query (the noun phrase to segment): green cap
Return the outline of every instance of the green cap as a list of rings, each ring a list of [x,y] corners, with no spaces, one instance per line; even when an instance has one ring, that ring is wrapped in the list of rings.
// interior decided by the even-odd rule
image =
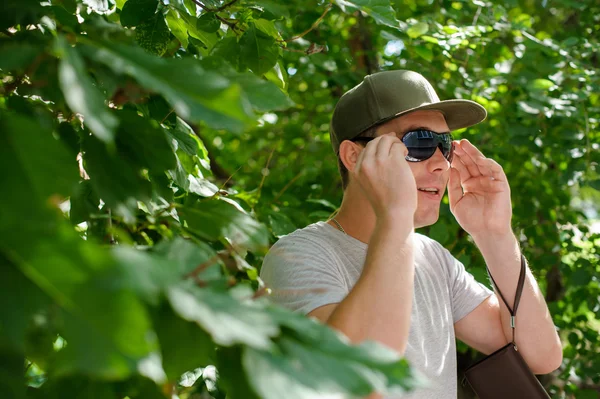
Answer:
[[[335,108],[330,126],[330,137],[334,152],[338,155],[340,143],[345,140],[352,139],[371,127],[378,125],[397,117],[419,110],[437,110],[442,112],[450,129],[454,130],[474,125],[484,120],[487,114],[485,108],[477,103],[469,100],[456,99],[441,101],[432,86],[421,74],[406,70],[393,70],[381,72],[366,76],[361,83],[342,95]]]

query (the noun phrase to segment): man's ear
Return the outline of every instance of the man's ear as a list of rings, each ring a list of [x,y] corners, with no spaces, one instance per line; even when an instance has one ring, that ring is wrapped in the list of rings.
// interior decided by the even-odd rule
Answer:
[[[339,150],[339,155],[342,162],[348,171],[353,171],[356,165],[359,156],[361,151],[365,149],[361,146],[353,142],[348,140],[344,140],[340,145]]]

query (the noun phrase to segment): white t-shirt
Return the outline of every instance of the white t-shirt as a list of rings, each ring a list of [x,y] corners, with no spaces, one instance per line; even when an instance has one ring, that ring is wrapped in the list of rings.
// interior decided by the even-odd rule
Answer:
[[[401,398],[420,399],[457,399],[457,372],[454,324],[468,314],[493,293],[488,288],[477,282],[453,256],[437,242],[421,234],[414,234],[415,276],[410,330],[405,356],[411,365],[423,373],[432,383],[431,387],[420,389]],[[360,241],[343,233],[325,222],[317,222],[283,237],[273,246],[265,258],[260,276],[272,290],[272,301],[291,309],[306,314],[321,306],[341,302],[356,283],[362,271],[368,246]]]

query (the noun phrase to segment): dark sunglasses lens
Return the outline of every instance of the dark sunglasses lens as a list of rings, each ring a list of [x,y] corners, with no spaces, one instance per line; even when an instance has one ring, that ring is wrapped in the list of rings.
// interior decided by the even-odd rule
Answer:
[[[435,153],[436,147],[408,147],[407,145],[408,153],[407,160],[415,162],[421,161],[425,160],[429,158]]]
[[[452,138],[450,134],[438,134],[434,132],[425,130],[419,130],[407,133],[402,140],[409,150],[407,160],[415,162],[423,161],[431,157],[439,146],[444,157],[451,162],[453,154],[453,149]]]

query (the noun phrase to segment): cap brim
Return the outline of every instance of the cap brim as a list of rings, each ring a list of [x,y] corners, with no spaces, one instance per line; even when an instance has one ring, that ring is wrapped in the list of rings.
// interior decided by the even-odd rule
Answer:
[[[450,130],[455,130],[465,128],[479,123],[486,119],[487,113],[484,107],[474,101],[455,99],[453,100],[446,100],[435,103],[423,105],[418,107],[403,111],[392,116],[388,120],[410,113],[421,110],[436,110],[441,112],[444,116]]]

